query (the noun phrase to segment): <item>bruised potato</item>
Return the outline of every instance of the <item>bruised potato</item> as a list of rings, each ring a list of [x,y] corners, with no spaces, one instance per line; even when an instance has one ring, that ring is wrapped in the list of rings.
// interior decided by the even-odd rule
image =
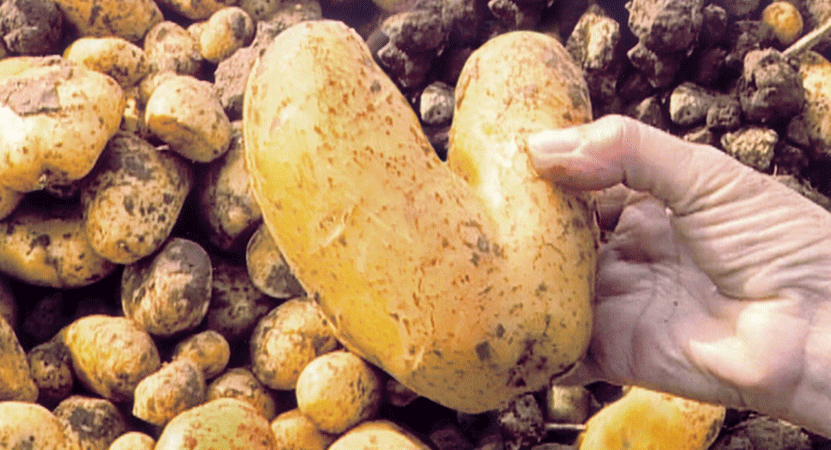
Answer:
[[[244,99],[244,140],[252,187],[270,233],[309,296],[317,301],[345,346],[424,396],[453,409],[471,413],[495,409],[520,393],[542,389],[553,377],[568,371],[586,350],[592,325],[591,306],[597,245],[597,229],[588,199],[566,193],[539,178],[532,168],[524,139],[529,133],[587,122],[590,118],[588,90],[580,72],[561,45],[552,37],[532,32],[507,33],[490,40],[470,56],[458,82],[448,164],[442,163],[432,150],[410,105],[375,62],[362,39],[345,25],[331,20],[300,23],[278,35],[250,73]]]

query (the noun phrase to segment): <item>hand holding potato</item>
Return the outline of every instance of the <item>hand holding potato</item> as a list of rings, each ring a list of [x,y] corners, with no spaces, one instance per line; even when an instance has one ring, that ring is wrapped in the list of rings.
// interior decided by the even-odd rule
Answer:
[[[611,115],[592,124],[560,131],[546,131],[529,140],[535,165],[544,176],[575,189],[606,189],[622,183],[634,192],[618,186],[606,192],[600,204],[601,222],[618,222],[600,252],[595,329],[585,363],[574,379],[602,378],[624,384],[637,384],[704,401],[752,408],[790,421],[824,435],[831,435],[831,384],[827,375],[831,360],[831,284],[831,216],[821,208],[765,175],[759,174],[712,147],[689,143],[633,120]]]

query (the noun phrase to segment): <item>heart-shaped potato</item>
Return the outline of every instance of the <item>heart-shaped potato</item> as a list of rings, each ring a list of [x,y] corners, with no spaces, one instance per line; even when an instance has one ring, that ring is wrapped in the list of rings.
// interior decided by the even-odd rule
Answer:
[[[281,33],[260,58],[250,76],[245,94],[244,139],[252,186],[268,228],[306,292],[319,303],[343,344],[421,395],[459,411],[478,412],[497,408],[515,395],[544,387],[552,377],[567,370],[585,353],[591,330],[597,236],[592,209],[584,199],[558,190],[535,175],[525,148],[525,138],[530,132],[584,122],[591,117],[586,84],[560,44],[551,37],[531,32],[508,33],[485,43],[469,60],[458,82],[449,164],[438,160],[408,102],[375,62],[360,36],[342,23],[331,21],[303,22]]]

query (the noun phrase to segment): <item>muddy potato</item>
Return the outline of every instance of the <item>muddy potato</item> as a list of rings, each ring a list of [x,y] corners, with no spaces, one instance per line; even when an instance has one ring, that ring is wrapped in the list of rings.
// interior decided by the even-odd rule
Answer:
[[[262,383],[273,389],[284,390],[293,390],[300,374],[306,365],[319,356],[334,350],[339,345],[327,321],[322,315],[317,305],[309,300],[304,298],[289,300],[273,309],[258,323],[251,336],[250,346],[252,366],[252,371]]]
[[[108,450],[153,450],[155,446],[155,440],[150,436],[144,433],[136,431],[131,431],[121,435],[114,441],[113,441]]]
[[[215,64],[228,57],[238,49],[250,43],[253,38],[255,29],[251,17],[241,8],[232,6],[221,9],[213,13],[199,33],[200,52],[204,59]]]
[[[209,18],[212,14],[226,6],[226,5],[235,4],[237,0],[158,0],[165,6],[192,20],[201,20]]]
[[[124,108],[123,90],[113,78],[52,55],[44,58],[18,57],[0,60],[0,123],[4,124],[4,132],[0,134],[0,186],[19,192],[27,192],[41,189],[50,184],[60,184],[80,179],[90,171],[109,138],[117,131]]]
[[[72,359],[68,348],[58,339],[53,339],[34,347],[27,353],[27,358],[30,369],[31,376],[38,389],[38,402],[51,407],[57,404],[69,396],[74,386],[74,376],[72,370]]]
[[[433,152],[409,103],[375,62],[360,36],[341,23],[326,21],[300,23],[277,36],[248,77],[244,110],[244,142],[252,186],[271,235],[308,295],[318,301],[343,344],[426,398],[468,413],[494,409],[520,393],[544,388],[552,377],[567,372],[584,353],[590,337],[597,231],[589,199],[563,192],[538,177],[531,165],[524,138],[530,133],[582,123],[591,118],[588,91],[581,72],[555,38],[532,32],[506,33],[488,41],[471,56],[461,73],[456,92],[456,109],[450,135],[449,164],[443,164]],[[276,80],[298,80],[290,85]]]
[[[322,431],[335,434],[340,434],[359,423],[374,418],[380,409],[382,391],[381,381],[378,373],[358,356],[346,351],[334,351],[320,356],[306,365],[298,378],[295,391],[299,409]]]
[[[270,392],[261,384],[250,370],[243,368],[235,368],[227,371],[214,380],[208,387],[207,392],[207,400],[213,400],[219,398],[236,398],[248,402],[264,417],[268,420],[274,419],[277,410],[277,406],[274,398]]]
[[[169,336],[196,327],[205,317],[210,301],[212,277],[212,269],[210,259],[206,251],[193,241],[175,237],[168,240],[157,253],[124,268],[121,281],[121,303],[124,314],[149,333],[160,336]]]
[[[4,361],[0,366],[0,401],[13,400],[34,402],[38,395],[38,388],[30,374],[30,369],[26,354],[21,346],[13,329],[4,318],[0,317],[0,361]]]
[[[192,171],[190,165],[179,156],[171,152],[160,151],[142,139],[127,133],[117,133],[109,142],[81,190],[81,200],[84,210],[84,228],[90,244],[98,255],[119,264],[131,264],[157,251],[169,236],[192,185]]]
[[[74,395],[59,403],[53,412],[62,425],[67,436],[77,442],[81,450],[107,450],[113,441],[127,430],[127,424],[123,415],[113,403],[104,399]]]
[[[150,27],[163,20],[162,14],[155,2],[151,0],[55,0],[67,21],[83,36],[117,36],[132,42],[139,42]]]
[[[241,339],[250,337],[252,330],[260,319],[266,315],[276,304],[274,300],[266,296],[253,285],[244,266],[234,265],[227,262],[216,260],[214,266],[212,285],[211,300],[206,318],[207,328],[216,331],[230,341],[237,341]]]
[[[81,450],[76,442],[68,437],[57,417],[41,405],[26,402],[10,401],[2,401],[0,405],[0,441],[5,449],[48,450]]]
[[[377,420],[365,422],[350,430],[333,443],[328,450],[350,450],[354,449],[371,450],[384,450],[388,449],[405,450],[429,450],[430,448],[413,434],[393,422],[386,420]]]
[[[267,420],[263,417],[249,404],[241,400],[229,398],[222,398],[207,402],[178,415],[167,424],[158,439],[155,450],[198,450],[221,449],[269,450],[277,448]]]
[[[155,88],[148,101],[145,110],[145,122],[148,129],[160,139],[170,145],[172,150],[191,160],[199,162],[210,162],[225,153],[229,147],[231,136],[231,125],[210,84],[187,75],[179,75],[165,80]]]
[[[803,20],[799,11],[795,5],[790,2],[781,0],[774,1],[767,5],[762,12],[761,20],[770,26],[780,43],[784,45],[788,45],[792,43],[801,35],[803,28]]]
[[[99,256],[94,250],[85,236],[82,210],[78,207],[67,205],[42,207],[24,202],[8,217],[0,222],[0,271],[30,284],[60,288],[73,288],[88,285],[101,279],[113,272],[117,265]]]
[[[58,337],[71,352],[73,370],[79,382],[91,391],[114,402],[128,401],[132,399],[135,388],[142,379],[160,368],[160,358],[155,344],[149,335],[128,318],[99,315],[89,315],[76,320],[62,330]]]
[[[337,436],[320,431],[299,409],[296,408],[280,414],[271,422],[270,426],[277,442],[277,448],[284,450],[326,450],[335,440]]]
[[[831,85],[827,81],[831,75],[831,63],[820,54],[812,51],[806,51],[798,56],[799,64],[799,72],[805,92],[805,106],[803,113],[808,134],[816,146],[825,149],[831,149]]]
[[[85,37],[75,40],[64,52],[63,56],[68,60],[83,65],[88,68],[108,75],[115,79],[124,88],[134,85],[147,74],[149,68],[142,48],[122,38],[111,36],[98,38],[92,37]]]
[[[156,372],[143,379],[136,387],[132,412],[134,416],[154,425],[162,426],[180,413],[203,403],[206,395],[206,384],[200,368],[190,359],[183,358],[164,365]]]
[[[261,213],[250,189],[249,176],[244,162],[241,121],[231,122],[232,133],[228,151],[222,156],[210,163],[199,187],[199,208],[202,218],[207,225],[209,242],[226,251],[236,251],[244,248],[250,236],[261,220]]]
[[[214,378],[225,370],[230,357],[230,347],[227,340],[220,334],[212,330],[208,330],[193,335],[180,342],[175,346],[171,360],[188,359],[194,363],[202,373],[206,380]]]
[[[199,52],[198,42],[182,26],[170,21],[165,21],[157,24],[150,29],[144,39],[143,47],[151,73],[170,71],[178,74],[197,75],[203,66],[204,62]]]
[[[246,264],[249,276],[253,284],[262,292],[271,297],[283,299],[305,296],[304,290],[292,272],[270,234],[266,226],[262,223],[249,240],[246,249]]]

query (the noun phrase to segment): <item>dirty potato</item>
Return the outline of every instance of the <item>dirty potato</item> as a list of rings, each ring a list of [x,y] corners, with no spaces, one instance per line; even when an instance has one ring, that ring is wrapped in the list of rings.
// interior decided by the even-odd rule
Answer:
[[[86,37],[75,40],[64,52],[63,56],[68,60],[83,65],[89,69],[109,75],[117,81],[122,87],[126,88],[134,85],[147,74],[149,68],[142,48],[122,38],[111,36],[106,37]]]
[[[0,401],[13,400],[34,402],[38,396],[38,388],[30,374],[30,369],[26,354],[20,344],[14,331],[4,318],[0,317],[0,361],[4,361],[0,366]]]
[[[211,448],[222,449],[271,450],[276,448],[275,439],[267,420],[258,413],[254,407],[241,400],[230,398],[223,398],[210,401],[179,414],[166,425],[158,439],[155,450],[179,450],[195,443],[211,443]]]
[[[376,420],[363,423],[350,430],[333,443],[328,450],[349,450],[353,449],[372,450],[384,450],[388,449],[407,450],[429,450],[430,448],[413,434],[393,422],[386,420]]]
[[[127,430],[127,423],[123,415],[113,403],[104,399],[74,395],[62,401],[52,412],[57,417],[68,437],[77,442],[82,450],[107,450],[113,441]]]
[[[136,325],[134,321],[124,317],[113,317],[101,315],[90,315],[78,319],[63,329],[58,336],[71,353],[73,370],[79,382],[94,393],[115,402],[128,401],[132,399],[135,388],[141,380],[158,369],[160,365],[160,358],[155,344],[150,336]]]
[[[32,348],[27,355],[31,376],[38,389],[38,402],[45,405],[54,406],[69,396],[74,386],[74,376],[72,370],[72,359],[68,348],[58,339],[53,339]]]
[[[157,251],[169,236],[192,185],[192,170],[189,164],[176,154],[158,150],[142,139],[128,133],[117,133],[109,142],[81,190],[81,200],[84,210],[84,229],[90,244],[98,255],[118,264],[131,264]]]
[[[208,387],[207,392],[207,400],[211,400],[228,397],[243,400],[249,403],[264,417],[268,420],[274,419],[277,410],[277,406],[273,396],[257,379],[250,370],[243,368],[235,368],[227,371],[214,380]]]
[[[253,284],[262,292],[271,297],[279,299],[287,299],[305,296],[305,292],[286,262],[282,254],[272,238],[267,228],[263,223],[249,239],[246,249],[246,264],[249,276]]]
[[[358,356],[346,351],[334,351],[320,356],[306,365],[297,380],[296,393],[298,408],[322,431],[335,434],[341,433],[363,421],[371,419],[378,413],[381,402],[382,386],[378,373]]]
[[[155,425],[163,425],[180,413],[205,402],[206,388],[205,380],[199,367],[189,359],[185,358],[176,360],[163,366],[156,372],[143,379],[136,387],[132,412],[133,416]]]
[[[199,369],[206,380],[211,379],[222,373],[226,369],[230,356],[230,347],[228,342],[221,334],[211,330],[207,330],[188,337],[176,345],[171,356],[171,360],[188,359],[194,363]]]
[[[161,11],[153,0],[55,0],[67,21],[75,27],[81,36],[118,36],[132,42],[139,42],[150,27],[163,20]]]
[[[28,402],[10,401],[1,401],[0,406],[0,441],[5,449],[58,450],[81,450],[77,443],[66,434],[59,420],[52,412],[40,405]]]
[[[271,423],[271,429],[277,441],[277,448],[284,450],[326,450],[335,440],[337,436],[320,431],[299,409],[295,408],[278,415]]]
[[[157,24],[148,31],[143,42],[143,47],[151,73],[157,73],[167,71],[171,71],[178,74],[194,75],[198,74],[204,63],[199,51],[198,43],[182,26],[170,21],[164,21]]]
[[[208,329],[216,331],[230,341],[236,341],[240,339],[250,337],[252,330],[260,319],[264,316],[276,305],[275,301],[264,294],[253,285],[244,266],[236,265],[216,259],[214,263],[211,300],[206,319]]]
[[[261,382],[273,389],[284,390],[294,389],[300,374],[304,367],[318,356],[334,350],[338,344],[331,329],[315,303],[306,298],[289,300],[270,311],[257,325],[251,336],[250,349],[253,372]]]
[[[196,327],[205,317],[210,301],[212,277],[212,269],[210,259],[206,251],[194,241],[174,237],[168,240],[157,253],[124,268],[121,284],[121,301],[124,314],[135,321],[139,326],[152,334],[160,336],[169,336]]]
[[[253,38],[255,29],[251,17],[242,9],[238,7],[227,7],[214,12],[199,32],[199,40],[200,52],[204,59],[215,64],[230,56],[238,49],[249,44]]]

